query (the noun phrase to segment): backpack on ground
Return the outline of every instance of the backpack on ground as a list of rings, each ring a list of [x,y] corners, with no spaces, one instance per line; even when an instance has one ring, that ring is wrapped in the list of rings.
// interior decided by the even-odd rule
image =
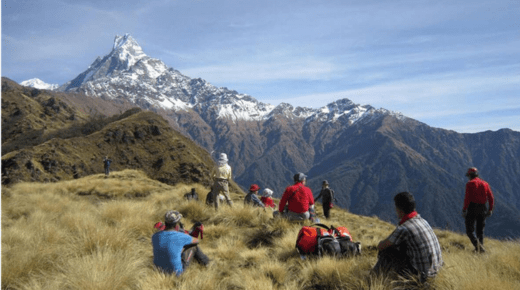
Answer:
[[[339,257],[349,257],[361,254],[361,247],[359,242],[353,242],[350,233],[346,227],[328,227],[322,224],[316,224],[313,226],[304,226],[298,234],[296,244],[297,251],[299,252],[301,257],[303,258],[307,255],[312,255],[320,257],[324,255]]]
[[[318,227],[305,226],[300,230],[297,237],[296,246],[297,250],[302,257],[306,255],[315,255],[320,257],[324,255],[336,256],[341,255],[341,249],[339,243],[333,235],[329,231],[328,227],[320,224],[314,224]]]
[[[346,227],[335,227],[331,225],[330,230],[332,235],[334,235],[340,244],[342,256],[346,257],[355,256],[361,254],[361,244],[358,242],[353,242],[352,236],[349,231]]]

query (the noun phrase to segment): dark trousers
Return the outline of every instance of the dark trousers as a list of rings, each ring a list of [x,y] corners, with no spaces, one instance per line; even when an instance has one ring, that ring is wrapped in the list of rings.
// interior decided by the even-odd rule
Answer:
[[[485,220],[487,216],[487,208],[485,204],[470,203],[470,204],[467,210],[467,214],[465,219],[466,233],[476,250],[478,250],[478,245],[484,245],[484,234]]]
[[[406,245],[401,245],[399,246],[392,246],[378,253],[378,260],[372,271],[379,274],[387,274],[391,272],[394,272],[402,276],[407,276],[418,275],[419,273],[412,265],[410,260],[406,252]],[[425,282],[427,277],[424,275],[420,275],[421,282]]]
[[[323,205],[323,209],[324,215],[326,219],[329,219],[330,215],[330,211],[331,207],[330,206],[330,202],[324,202]]]
[[[198,246],[193,246],[183,250],[182,254],[182,258],[183,268],[185,269],[189,266],[190,262],[194,259],[199,263],[202,265],[206,265],[208,264],[210,260],[209,259],[202,251]]]
[[[109,168],[110,167],[106,167],[104,168],[105,170],[105,175],[108,176],[110,171]]]

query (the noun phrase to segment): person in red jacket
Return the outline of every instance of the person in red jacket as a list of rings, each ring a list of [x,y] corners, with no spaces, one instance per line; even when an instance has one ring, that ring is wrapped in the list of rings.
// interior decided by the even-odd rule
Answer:
[[[298,173],[293,176],[295,184],[286,188],[282,196],[282,198],[279,204],[279,213],[283,216],[291,220],[302,220],[309,219],[311,216],[309,210],[312,210],[314,207],[314,200],[313,195],[311,189],[305,186],[307,176],[302,173]],[[287,203],[287,211],[284,210]]]
[[[490,216],[491,216],[494,208],[494,197],[488,183],[478,177],[479,176],[477,168],[472,167],[468,169],[466,175],[470,180],[466,183],[464,203],[462,211],[462,214],[465,219],[466,232],[471,242],[474,246],[476,252],[481,253],[486,251],[483,246],[484,242],[484,235],[485,219]],[[486,203],[489,203],[489,210],[486,206]],[[474,232],[476,229],[476,237]]]
[[[261,197],[261,201],[264,203],[265,207],[271,208],[274,210],[275,210],[276,206],[272,198],[273,192],[271,189],[267,188],[263,190],[263,196]]]

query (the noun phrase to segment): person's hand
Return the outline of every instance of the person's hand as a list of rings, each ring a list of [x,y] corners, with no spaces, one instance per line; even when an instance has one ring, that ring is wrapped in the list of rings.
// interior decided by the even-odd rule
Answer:
[[[467,215],[467,211],[465,211],[463,210],[461,215],[463,215],[461,216],[465,218]]]
[[[490,217],[491,216],[493,211],[492,210],[487,212],[487,217]]]

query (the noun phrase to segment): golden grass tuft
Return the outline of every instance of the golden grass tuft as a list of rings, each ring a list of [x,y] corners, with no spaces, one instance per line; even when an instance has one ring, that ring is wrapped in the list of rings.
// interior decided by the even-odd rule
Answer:
[[[295,249],[295,238],[302,224],[272,218],[272,211],[245,206],[235,194],[233,208],[223,204],[219,210],[204,205],[204,198],[209,189],[197,184],[168,186],[149,179],[139,171],[123,171],[114,174],[111,178],[95,175],[77,180],[50,184],[27,183],[16,185],[2,191],[2,289],[383,289],[423,289],[412,281],[370,275],[369,271],[376,261],[377,250],[375,246],[393,230],[394,226],[372,217],[362,217],[334,208],[332,219],[325,224],[348,226],[355,240],[362,243],[362,255],[351,259],[326,258],[301,260]],[[487,254],[479,255],[473,254],[466,235],[435,229],[442,247],[445,266],[431,283],[432,289],[520,289],[520,243],[486,239]],[[163,220],[164,213],[170,209],[177,209],[184,215],[183,222],[188,229],[196,220],[205,224],[204,238],[199,246],[212,260],[207,268],[194,262],[181,277],[164,274],[154,268],[151,241],[154,223]],[[194,186],[202,200],[188,202],[182,198]]]

